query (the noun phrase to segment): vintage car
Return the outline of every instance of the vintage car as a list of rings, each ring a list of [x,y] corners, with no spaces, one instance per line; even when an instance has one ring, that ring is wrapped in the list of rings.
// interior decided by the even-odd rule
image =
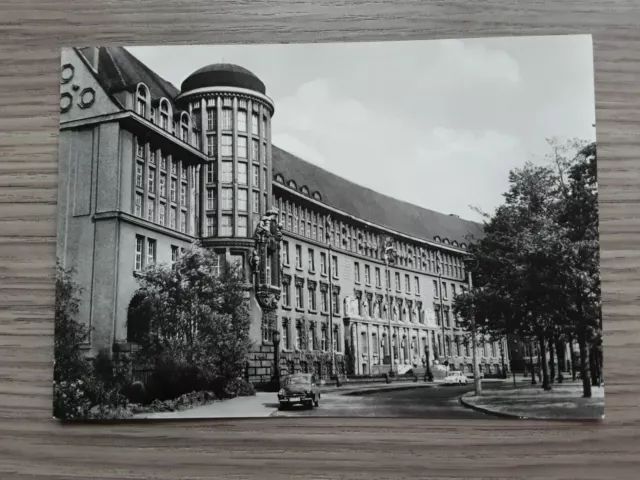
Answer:
[[[296,404],[301,404],[308,408],[312,408],[319,405],[321,393],[316,381],[315,375],[311,374],[307,374],[300,373],[285,376],[281,383],[281,388],[278,393],[278,399],[281,410]]]
[[[452,371],[447,374],[444,380],[444,385],[467,385],[467,377],[460,371]]]

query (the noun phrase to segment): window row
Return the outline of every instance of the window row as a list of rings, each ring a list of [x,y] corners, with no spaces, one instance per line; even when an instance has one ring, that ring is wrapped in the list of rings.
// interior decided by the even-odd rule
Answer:
[[[332,278],[337,279],[339,278],[339,272],[338,257],[333,254],[331,261],[331,265],[328,265],[327,260],[327,254],[324,252],[320,252],[319,257],[320,264],[319,265],[320,275],[328,275],[328,271],[330,268]],[[312,248],[307,248],[306,263],[309,273],[316,273],[316,251]],[[290,255],[290,249],[289,242],[285,240],[282,243],[282,254],[284,266],[289,267],[291,266]],[[295,268],[298,270],[303,270],[303,251],[301,245],[295,245]]]
[[[169,167],[171,176],[178,177],[178,170],[180,170],[180,178],[187,182],[189,169],[190,167],[186,166],[178,160],[173,159],[169,159],[167,155],[163,154],[162,150],[147,142],[136,141],[136,155],[138,163],[142,163],[151,168],[158,168],[162,171],[168,173],[167,167]]]
[[[310,312],[318,312],[318,293],[316,287],[315,282],[307,284],[306,293],[305,292],[304,282],[296,281],[293,286],[295,299],[295,308],[303,311],[306,307]],[[319,295],[319,301],[320,313],[328,314],[331,308],[333,314],[340,315],[340,300],[339,291],[335,288],[330,296],[328,288],[320,288]],[[290,282],[285,282],[282,286],[282,307],[292,308],[292,286]]]
[[[187,233],[187,213],[186,209],[181,209],[179,213],[177,208],[173,206],[168,207],[164,201],[157,202],[154,197],[147,197],[146,206],[146,215],[143,215],[143,195],[136,192],[134,203],[134,215],[138,217],[143,218],[151,222],[177,230],[183,233]]]
[[[178,203],[178,182],[176,178],[171,178],[168,183],[167,175],[163,173],[158,174],[157,170],[149,165],[145,170],[143,163],[136,162],[135,183],[136,188],[143,190],[147,186],[147,193],[152,194],[158,193],[159,197],[164,199],[169,198],[171,202]],[[184,207],[188,206],[188,185],[186,180],[180,181],[180,205]],[[167,185],[170,188],[167,196]]]
[[[434,298],[438,298],[442,297],[445,300],[449,298],[449,292],[448,283],[444,281],[440,282],[437,280],[433,280],[433,294]],[[455,299],[458,294],[456,284],[451,283],[451,299]],[[460,286],[460,293],[464,294],[466,292],[466,288],[464,286]]]
[[[261,161],[265,166],[267,162],[267,148],[266,143],[262,142],[262,148],[260,148],[260,142],[255,139],[251,139],[251,160],[255,162]],[[233,135],[222,135],[220,138],[220,148],[219,155],[222,157],[232,157],[234,154],[234,146]],[[244,159],[248,159],[248,139],[244,136],[237,136],[237,141],[235,147],[237,158]],[[207,155],[213,158],[218,158],[217,134],[208,134],[206,138],[206,151]]]
[[[237,132],[245,133],[249,133],[254,136],[260,136],[264,139],[268,138],[267,125],[267,117],[263,114],[261,125],[259,125],[259,116],[256,112],[251,114],[250,132],[248,129],[248,113],[246,110],[246,101],[240,100],[238,106],[236,113],[235,124]],[[226,101],[230,100],[226,98],[223,100],[228,104],[223,106],[219,119],[216,108],[206,108],[206,128],[207,132],[216,132],[219,126],[220,130],[229,132],[233,131],[234,123],[234,112],[232,108],[225,108],[233,104]]]
[[[262,178],[260,178],[260,168],[256,165],[251,165],[251,185],[255,188],[267,189],[267,170],[263,168]],[[248,168],[248,163],[237,162],[235,176],[235,180],[238,185],[249,185]],[[221,164],[221,183],[234,183],[233,161],[223,161]],[[210,184],[218,182],[217,162],[212,162],[206,165],[206,183]]]
[[[218,236],[223,237],[230,237],[234,236],[234,219],[233,215],[221,215],[221,223],[218,229],[217,220],[217,215],[213,214],[206,216],[205,227],[205,235],[208,237]],[[239,215],[237,218],[237,222],[235,236],[246,237],[248,236],[248,216]]]
[[[284,350],[293,350],[294,348],[300,351],[304,350],[313,351],[328,351],[330,343],[330,333],[328,329],[328,324],[323,322],[319,325],[314,322],[306,322],[302,320],[297,320],[294,324],[288,317],[282,317],[282,331],[281,348]],[[338,325],[333,325],[333,351],[341,352],[340,330]]]

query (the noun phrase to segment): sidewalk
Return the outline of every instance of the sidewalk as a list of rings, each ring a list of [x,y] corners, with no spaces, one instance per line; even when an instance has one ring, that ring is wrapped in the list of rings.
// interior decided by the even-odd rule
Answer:
[[[136,419],[149,419],[158,420],[194,418],[228,418],[267,417],[274,413],[278,407],[277,399],[274,393],[257,392],[255,396],[242,397],[238,397],[226,400],[218,401],[208,404],[184,410],[171,412],[144,413],[133,416]]]
[[[538,385],[519,386],[515,389],[505,389],[497,390],[485,389],[480,397],[475,396],[473,391],[460,397],[460,401],[464,406],[490,414],[505,417],[527,419],[580,420],[599,420],[604,418],[604,388],[592,387],[592,398],[582,398],[582,384],[577,382],[573,383],[555,384],[551,391],[545,391]]]

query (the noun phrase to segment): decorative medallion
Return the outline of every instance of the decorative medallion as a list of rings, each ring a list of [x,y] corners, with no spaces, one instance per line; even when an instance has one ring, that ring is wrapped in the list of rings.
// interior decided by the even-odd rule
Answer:
[[[63,113],[67,112],[71,107],[72,105],[72,95],[66,92],[61,94],[60,99],[60,111]]]
[[[89,87],[82,90],[79,97],[79,103],[78,103],[81,108],[88,108],[94,103],[95,99],[95,90]]]
[[[74,68],[72,64],[66,64],[62,66],[61,75],[61,84],[65,84],[72,80],[74,76]]]

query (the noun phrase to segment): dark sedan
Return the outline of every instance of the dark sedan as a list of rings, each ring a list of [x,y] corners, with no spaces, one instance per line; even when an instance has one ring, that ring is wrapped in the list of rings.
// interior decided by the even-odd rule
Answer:
[[[313,408],[313,406],[319,406],[320,395],[320,390],[316,383],[315,375],[311,374],[294,374],[284,377],[281,385],[282,387],[278,393],[278,399],[281,409],[297,404],[301,404],[309,408]]]

